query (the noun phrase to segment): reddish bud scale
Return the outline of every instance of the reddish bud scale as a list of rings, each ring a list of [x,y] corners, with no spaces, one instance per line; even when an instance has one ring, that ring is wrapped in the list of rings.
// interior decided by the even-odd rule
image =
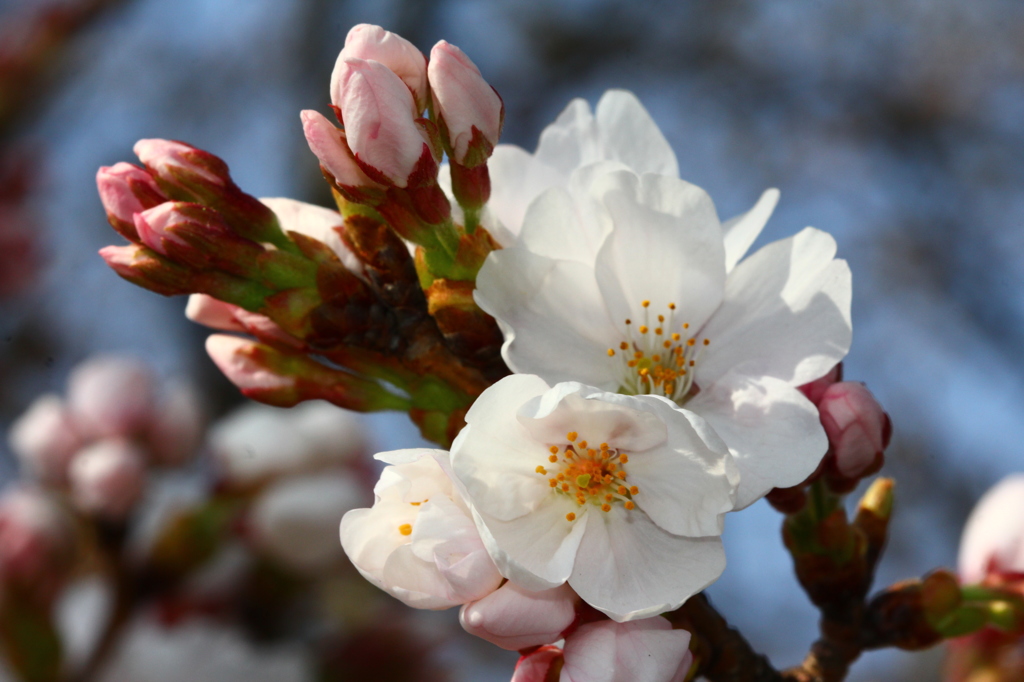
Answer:
[[[488,168],[486,163],[471,168],[452,162],[450,166],[453,192],[458,203],[467,211],[477,212],[486,204],[490,197],[491,186]]]

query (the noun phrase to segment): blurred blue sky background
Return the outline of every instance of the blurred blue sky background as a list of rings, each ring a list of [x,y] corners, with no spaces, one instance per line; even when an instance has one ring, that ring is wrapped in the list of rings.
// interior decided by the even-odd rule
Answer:
[[[723,219],[747,209],[767,186],[780,187],[783,199],[759,243],[785,237],[810,224],[833,233],[854,274],[854,346],[846,364],[846,378],[866,381],[893,417],[896,436],[885,472],[897,476],[899,497],[894,537],[878,578],[882,584],[954,563],[959,530],[974,499],[1001,476],[1024,467],[1024,3],[1008,0],[867,0],[855,3],[737,0],[635,3],[624,0],[380,0],[124,0],[76,39],[55,75],[60,87],[18,130],[45,151],[45,179],[37,202],[46,222],[47,270],[35,290],[1,304],[0,407],[5,425],[43,390],[60,390],[70,367],[93,352],[122,351],[144,358],[165,372],[202,381],[216,410],[235,398],[202,351],[204,332],[183,320],[183,299],[165,299],[122,282],[102,264],[95,250],[120,239],[107,225],[93,184],[96,167],[134,158],[130,148],[139,137],[179,138],[225,158],[239,186],[257,196],[287,196],[329,204],[329,195],[303,139],[298,112],[307,107],[327,112],[329,73],[350,25],[371,21],[409,37],[425,52],[441,37],[464,48],[503,97],[507,110],[504,140],[532,149],[541,130],[573,96],[595,101],[606,88],[629,87],[645,103],[677,152],[682,177],[709,190]],[[723,612],[780,666],[799,662],[816,632],[816,614],[798,589],[779,537],[780,517],[763,502],[729,519],[726,534],[730,568],[710,593]],[[936,655],[869,654],[855,669],[852,681],[933,679]],[[402,416],[375,417],[381,450],[416,444],[416,432]],[[0,19],[30,0],[0,0]]]

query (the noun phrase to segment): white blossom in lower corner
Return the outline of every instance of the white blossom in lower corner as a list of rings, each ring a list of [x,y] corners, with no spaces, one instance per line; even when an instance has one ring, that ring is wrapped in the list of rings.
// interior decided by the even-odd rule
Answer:
[[[738,473],[726,446],[703,419],[660,396],[624,396],[569,382],[552,387],[535,375],[512,375],[491,386],[474,403],[452,448],[452,470],[465,489],[486,546],[503,574],[527,589],[539,591],[567,582],[583,600],[618,621],[636,620],[673,609],[717,579],[726,566],[721,540],[724,514],[733,508]]]
[[[353,510],[345,514],[340,525],[341,544],[352,563],[367,580],[410,606],[426,609],[443,609],[481,599],[498,588],[503,578],[486,551],[468,508],[449,473],[448,453],[440,450],[410,449],[377,454],[376,459],[388,463],[374,489],[375,499],[373,507]]]

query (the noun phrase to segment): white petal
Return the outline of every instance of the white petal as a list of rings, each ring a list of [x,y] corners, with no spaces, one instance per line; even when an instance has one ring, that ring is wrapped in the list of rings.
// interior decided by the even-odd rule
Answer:
[[[755,379],[739,375],[729,375],[704,389],[685,406],[705,418],[728,445],[740,472],[740,480],[735,509],[745,508],[775,487],[788,487],[800,483],[815,470],[827,450],[828,442],[814,406],[801,392],[782,381],[771,377]]]
[[[674,152],[657,125],[635,95],[631,92],[623,90],[609,90],[602,96],[596,108],[596,120],[607,158],[623,162],[639,174],[650,172],[673,177],[679,177],[678,165]]]
[[[536,466],[547,463],[548,453],[544,445],[536,442],[515,417],[519,406],[548,389],[547,384],[538,377],[530,375],[511,375],[496,383],[478,397],[465,417],[467,425],[459,434],[452,446],[451,462],[455,475],[464,487],[473,505],[487,515],[505,521],[520,517],[534,510],[551,495],[547,479],[536,472]]]
[[[553,123],[546,127],[541,135],[535,155],[536,159],[560,171],[567,177],[574,169],[591,162],[608,158],[603,153],[597,125],[589,106],[585,100],[577,98],[570,102]]]
[[[770,188],[763,193],[756,203],[750,210],[723,223],[722,227],[726,257],[726,270],[730,272],[748,250],[763,229],[776,207],[780,194],[776,188]]]
[[[637,398],[599,391],[575,382],[564,382],[524,404],[518,411],[517,418],[538,442],[561,445],[568,444],[567,434],[571,431],[579,432],[581,438],[595,444],[605,442],[611,446],[631,452],[644,451],[657,447],[666,441],[668,430],[660,415],[652,413],[649,406]]]
[[[450,587],[440,574],[432,562],[428,562],[416,557],[410,545],[403,545],[390,554],[383,568],[383,589],[413,608],[438,610],[450,608],[464,602],[460,599],[452,595]]]
[[[852,332],[850,317],[851,277],[846,261],[833,259],[837,247],[831,235],[813,228],[806,228],[795,236],[769,244],[741,262],[727,277],[724,300],[701,333],[712,342],[696,366],[696,382],[703,387],[731,371],[752,377],[773,376],[795,386],[809,382],[825,374],[848,353]]]
[[[958,561],[959,570],[965,584],[983,581],[991,569],[1002,571],[1024,572],[1024,474],[1013,474],[1003,479],[984,494],[970,514],[962,535]]]
[[[638,486],[640,492],[632,497],[638,506],[661,528],[673,534],[694,537],[720,535],[724,526],[724,515],[733,509],[737,474],[733,460],[725,446],[716,435],[710,443],[705,442],[692,423],[704,422],[699,416],[687,410],[678,409],[668,401],[652,396],[644,396],[669,428],[666,445],[643,452],[632,453],[624,469],[627,473],[629,484]]]
[[[576,503],[565,496],[549,492],[542,504],[529,514],[510,521],[501,521],[473,510],[483,543],[502,574],[528,590],[539,591],[552,588],[564,583],[572,572],[576,554],[587,525],[588,514],[586,510],[573,522],[566,520],[566,514],[579,511]]]
[[[718,578],[725,568],[725,554],[719,537],[688,538],[673,535],[659,528],[643,513],[614,505],[610,512],[587,512],[588,522],[568,584],[588,603],[618,622],[635,620],[675,609],[691,596],[704,589]]]
[[[596,264],[597,281],[613,320],[619,322],[635,317],[642,301],[649,300],[654,314],[665,313],[670,302],[676,304],[675,319],[698,328],[718,306],[721,300],[725,283],[724,250],[719,224],[712,201],[702,189],[678,179],[648,174],[640,177],[624,172],[602,175],[593,190],[600,193],[614,223],[614,228],[602,245]]]
[[[501,229],[494,236],[503,247],[511,246],[520,232],[524,216],[530,203],[538,196],[551,187],[563,186],[568,182],[569,171],[562,171],[552,167],[517,146],[504,144],[496,146],[488,164],[492,190],[487,206],[488,210],[507,232],[503,235]]]
[[[408,505],[395,505],[383,508],[380,504],[371,509],[357,509],[349,511],[343,516],[340,526],[340,537],[342,546],[346,554],[362,575],[370,582],[379,588],[385,589],[381,578],[386,559],[398,548],[409,540],[397,530],[399,525],[415,521],[416,510]]]
[[[502,354],[512,371],[538,374],[553,383],[574,380],[611,390],[619,388],[618,363],[607,357],[607,349],[621,341],[621,334],[610,323],[591,268],[579,263],[553,260],[534,255],[523,249],[513,248],[492,252],[479,273],[474,298],[483,310],[495,317],[505,336]]]

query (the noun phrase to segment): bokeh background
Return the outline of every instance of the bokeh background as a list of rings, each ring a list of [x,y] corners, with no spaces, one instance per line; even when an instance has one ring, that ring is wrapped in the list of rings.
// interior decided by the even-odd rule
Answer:
[[[709,190],[723,219],[745,211],[766,187],[780,187],[782,199],[759,244],[812,225],[833,233],[854,274],[854,345],[846,364],[846,378],[866,381],[894,418],[895,436],[884,472],[898,479],[898,506],[891,543],[878,577],[885,584],[955,562],[958,534],[974,500],[999,477],[1024,467],[1024,3],[1008,0],[863,0],[859,2],[716,0],[631,2],[627,0],[105,0],[56,3],[90,9],[38,62],[42,66],[28,87],[0,89],[0,145],[22,156],[42,270],[29,288],[0,300],[0,426],[6,427],[37,394],[61,388],[71,366],[95,352],[125,352],[150,362],[166,374],[198,381],[214,414],[239,400],[202,351],[205,332],[183,319],[184,300],[162,298],[122,282],[99,260],[96,249],[120,239],[106,224],[94,183],[96,167],[134,158],[130,149],[138,137],[163,137],[187,141],[225,158],[241,188],[257,196],[285,196],[331,205],[327,189],[303,138],[297,112],[307,107],[327,112],[329,74],[350,25],[368,21],[398,32],[426,51],[442,37],[462,47],[505,99],[505,141],[533,150],[540,132],[574,96],[594,102],[606,88],[627,87],[638,94],[677,151],[682,177]],[[726,616],[779,666],[799,662],[816,633],[816,614],[797,587],[779,536],[780,517],[763,502],[728,519],[726,538],[730,567],[709,593]],[[885,652],[864,656],[851,680],[936,680],[941,651],[914,655]],[[25,17],[52,0],[0,0],[1,55],[25,35]],[[373,416],[377,449],[414,446],[420,439],[402,415]],[[0,439],[0,478],[11,478],[15,466]],[[507,658],[496,655],[492,679],[508,679]],[[465,669],[481,680],[488,667]]]

